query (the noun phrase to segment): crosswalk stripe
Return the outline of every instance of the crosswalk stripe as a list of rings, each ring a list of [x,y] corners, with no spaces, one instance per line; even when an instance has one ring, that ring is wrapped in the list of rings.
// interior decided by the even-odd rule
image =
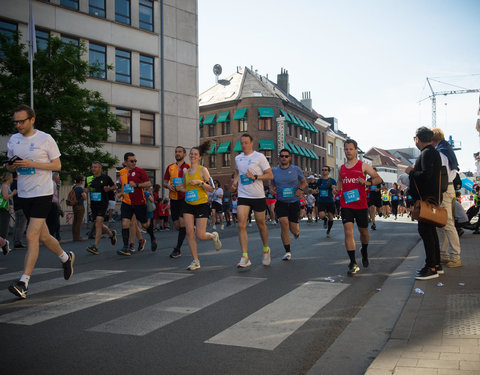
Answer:
[[[57,300],[53,302],[42,305],[20,310],[0,316],[0,323],[6,323],[26,325],[31,325],[55,318],[74,312],[131,295],[190,276],[192,274],[164,273],[158,273],[152,275],[114,285],[91,292],[81,294]]]
[[[196,312],[219,301],[253,286],[265,280],[264,278],[256,278],[231,276],[161,302],[143,309],[88,329],[90,331],[142,336]]]
[[[206,341],[206,343],[245,347],[269,350],[273,350],[323,307],[329,303],[333,298],[347,288],[349,284],[338,284],[310,281],[293,290],[232,326]]]
[[[21,275],[22,275],[22,271],[16,271],[18,272],[13,272],[5,274],[0,275],[0,282],[18,280]],[[53,272],[58,271],[60,274],[64,270],[60,267],[57,268],[38,268],[34,269],[32,276],[33,277],[37,275],[39,275]]]
[[[33,283],[29,287],[28,294],[30,295],[33,293],[39,293],[51,290],[62,287],[73,285],[84,282],[109,276],[118,273],[124,272],[126,271],[108,270],[94,270],[81,273],[75,273],[74,277],[68,281],[61,277],[49,280]],[[11,300],[16,298],[9,291],[5,289],[0,291],[0,303]]]

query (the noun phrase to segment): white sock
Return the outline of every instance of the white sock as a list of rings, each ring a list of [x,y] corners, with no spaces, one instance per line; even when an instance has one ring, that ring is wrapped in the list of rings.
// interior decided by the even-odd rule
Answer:
[[[69,260],[69,256],[64,250],[63,252],[59,257],[62,262],[63,263],[67,262]]]
[[[26,275],[27,274],[22,274],[22,275],[19,281],[24,282],[26,287],[28,287],[29,279],[30,281],[30,276]]]

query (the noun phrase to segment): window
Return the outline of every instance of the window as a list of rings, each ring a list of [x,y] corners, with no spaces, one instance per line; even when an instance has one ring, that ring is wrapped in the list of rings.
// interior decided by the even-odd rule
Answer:
[[[60,3],[60,5],[71,9],[77,10],[79,9],[78,0],[61,0]]]
[[[248,130],[248,119],[240,119],[239,122],[239,132],[247,132]]]
[[[78,48],[79,46],[79,39],[70,37],[63,35],[61,37],[62,42],[66,43],[67,44],[71,44]]]
[[[154,58],[152,57],[140,55],[140,86],[153,88],[154,86]]]
[[[145,169],[145,171],[153,187],[156,182],[156,171],[152,169]]]
[[[225,167],[230,167],[231,165],[231,157],[230,153],[223,153],[223,161],[222,166]]]
[[[89,14],[92,15],[103,18],[107,17],[106,16],[106,9],[105,0],[89,0]]]
[[[131,53],[127,51],[116,49],[116,58],[115,62],[116,76],[116,82],[131,83]]]
[[[89,45],[89,63],[91,67],[95,67],[98,71],[94,73],[91,73],[91,76],[95,78],[106,79],[106,46],[100,45],[90,42]]]
[[[140,0],[139,3],[139,25],[140,29],[143,29],[149,31],[153,31],[153,1],[147,0]]]
[[[294,127],[294,137],[297,138],[298,138],[298,136],[299,132],[298,127]]]
[[[141,112],[140,115],[140,143],[144,145],[155,145],[155,123],[154,114]]]
[[[116,141],[119,143],[132,143],[131,136],[131,111],[129,110],[121,109],[117,108],[115,113],[119,121],[122,123],[123,127],[122,129],[116,132]]]
[[[259,130],[270,131],[272,130],[272,118],[268,117],[264,117],[266,118],[259,118]]]
[[[0,34],[4,35],[5,36],[13,38],[14,35],[17,31],[17,25],[13,23],[2,21],[0,21]]]
[[[209,158],[209,162],[210,168],[216,168],[216,156],[215,154],[211,154]]]
[[[36,36],[37,50],[41,50],[43,51],[48,49],[48,45],[49,33],[48,31],[45,31],[37,29],[35,31]]]
[[[264,154],[267,160],[271,165],[272,161],[272,150],[262,150],[261,152]]]
[[[329,142],[328,143],[328,155],[333,156],[333,143]]]
[[[211,124],[209,125],[208,126],[209,132],[209,136],[215,136],[216,134],[216,124]]]
[[[222,125],[222,133],[223,135],[228,134],[230,134],[230,122],[223,122]]]
[[[115,21],[129,25],[130,25],[130,0],[115,0]]]
[[[302,140],[303,140],[303,137],[301,131],[300,131],[299,135],[299,139]]]

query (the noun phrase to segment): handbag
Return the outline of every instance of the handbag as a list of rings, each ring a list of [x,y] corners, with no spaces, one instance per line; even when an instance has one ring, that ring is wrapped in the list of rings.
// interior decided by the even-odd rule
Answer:
[[[149,199],[145,200],[148,202],[146,202],[147,208],[147,212],[150,213],[155,211],[156,207],[155,203],[153,202]]]
[[[427,198],[426,200],[422,200],[418,187],[414,179],[414,183],[420,198],[420,199],[416,201],[412,213],[412,218],[421,222],[435,225],[437,227],[443,227],[446,225],[448,218],[448,214],[446,209],[440,206],[432,199]],[[441,187],[439,182],[439,197],[438,202],[440,202]]]
[[[0,192],[0,209],[7,211],[9,210],[9,200],[3,198],[3,196]]]

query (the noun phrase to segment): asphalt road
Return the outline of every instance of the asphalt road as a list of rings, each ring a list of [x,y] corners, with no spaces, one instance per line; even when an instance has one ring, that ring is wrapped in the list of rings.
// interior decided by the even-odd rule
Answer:
[[[172,259],[168,257],[177,237],[175,232],[158,233],[159,251],[151,252],[148,244],[145,251],[129,257],[118,256],[107,239],[102,240],[102,254],[95,256],[84,251],[86,243],[65,244],[63,248],[76,252],[75,273],[71,280],[65,282],[58,258],[43,248],[30,284],[28,300],[18,300],[6,290],[7,286],[21,274],[24,251],[19,249],[0,259],[0,327],[2,347],[0,358],[0,372],[6,374],[181,374],[305,374],[334,342],[365,304],[409,253],[418,241],[417,227],[404,217],[395,222],[391,219],[377,222],[378,231],[371,231],[369,250],[371,267],[364,270],[357,255],[361,271],[353,277],[346,276],[348,257],[344,248],[341,221],[335,221],[330,238],[326,238],[322,224],[310,225],[302,221],[300,239],[292,241],[292,261],[286,262],[281,260],[284,253],[279,226],[270,226],[271,267],[262,267],[261,243],[255,225],[249,229],[251,268],[240,272],[234,267],[241,257],[235,228],[230,227],[220,232],[224,248],[216,253],[211,242],[201,242],[198,249],[202,268],[193,272],[185,270],[191,260],[185,240],[182,258]],[[360,347],[363,338],[351,337]]]

